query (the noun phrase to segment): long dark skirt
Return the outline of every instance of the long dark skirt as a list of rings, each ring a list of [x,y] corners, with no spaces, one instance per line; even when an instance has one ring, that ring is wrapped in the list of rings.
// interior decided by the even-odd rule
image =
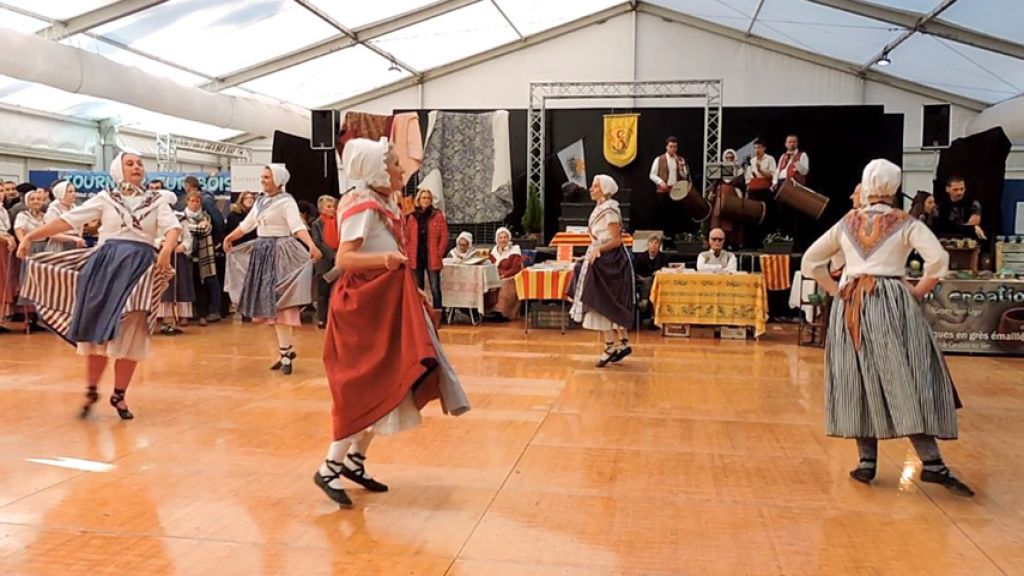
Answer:
[[[635,320],[634,314],[636,292],[634,270],[626,246],[604,253],[591,264],[582,261],[576,264],[569,291],[579,302],[573,305],[574,320],[582,323],[584,314],[589,310],[595,311],[619,326],[629,329],[633,327]]]
[[[857,350],[844,316],[848,304],[841,298],[833,300],[826,353],[825,417],[827,434],[834,437],[887,439],[922,434],[945,439],[956,438],[958,433],[956,410],[959,403],[953,383],[932,331],[921,311],[920,305],[900,279],[877,277],[874,292],[864,296],[859,317],[861,345]]]

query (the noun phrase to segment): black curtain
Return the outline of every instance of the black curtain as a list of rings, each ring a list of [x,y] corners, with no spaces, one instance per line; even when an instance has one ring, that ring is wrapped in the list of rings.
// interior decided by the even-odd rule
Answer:
[[[864,166],[873,158],[885,158],[902,166],[903,118],[901,114],[886,114],[882,105],[863,106],[729,107],[723,109],[723,148],[739,148],[759,135],[768,141],[768,153],[776,157],[783,153],[786,136],[792,132],[799,136],[801,149],[808,153],[811,168],[808,186],[831,199],[827,210],[818,221],[797,216],[796,246],[806,246],[851,208],[849,197],[860,178]],[[557,230],[561,199],[560,185],[567,181],[555,154],[580,138],[584,139],[587,175],[608,174],[617,180],[621,188],[630,188],[631,216],[630,228],[651,230],[655,222],[655,188],[648,178],[652,160],[664,151],[664,138],[675,135],[680,141],[680,150],[693,170],[696,182],[700,182],[703,144],[703,108],[640,108],[631,110],[611,109],[555,109],[547,111],[545,152],[546,164],[545,228],[548,238]],[[612,167],[603,158],[603,114],[622,112],[639,112],[638,153],[636,160],[623,168]],[[514,210],[505,221],[519,230],[526,203],[526,110],[510,109],[510,140]],[[674,203],[672,218],[682,231],[697,229],[680,204]],[[425,137],[428,110],[411,110],[419,113],[421,128]],[[485,110],[442,109],[451,112],[481,112]]]
[[[987,231],[989,238],[1006,233],[1012,233],[1012,230],[1004,232],[1001,215],[1006,161],[1012,144],[1000,126],[986,131],[966,137],[957,139],[946,149],[941,152],[934,189],[935,199],[941,203],[949,202],[949,197],[945,190],[945,185],[948,178],[955,175],[963,177],[966,185],[966,201],[980,201],[982,208],[982,228]]]
[[[326,194],[336,197],[340,195],[338,179],[338,169],[334,150],[320,151],[310,149],[310,140],[280,131],[275,131],[272,148],[272,162],[284,164],[292,175],[286,189],[298,200],[304,200],[315,205],[319,196]],[[325,175],[325,153],[327,158]]]

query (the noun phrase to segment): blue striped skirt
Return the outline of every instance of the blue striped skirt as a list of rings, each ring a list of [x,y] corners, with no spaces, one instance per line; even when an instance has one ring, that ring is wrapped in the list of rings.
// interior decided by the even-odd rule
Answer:
[[[950,374],[932,331],[924,317],[919,304],[901,279],[876,277],[874,291],[864,294],[859,313],[859,348],[846,320],[846,309],[853,305],[838,297],[833,301],[826,352],[825,414],[827,435],[836,437],[888,439],[923,434],[945,439],[957,438],[958,432],[956,409],[959,403]]]
[[[115,338],[123,311],[130,294],[143,275],[155,262],[155,248],[139,242],[113,240],[105,243],[91,256],[79,275],[76,293],[76,304],[71,323],[70,336],[73,341],[100,344],[111,341]]]
[[[173,275],[157,271],[154,267],[155,249],[146,243],[124,240],[110,240],[98,248],[78,249],[60,253],[44,253],[29,259],[22,293],[35,304],[39,316],[50,329],[72,344],[83,343],[103,344],[116,339],[122,316],[134,312],[147,312],[150,331],[155,324],[157,307],[160,297]]]

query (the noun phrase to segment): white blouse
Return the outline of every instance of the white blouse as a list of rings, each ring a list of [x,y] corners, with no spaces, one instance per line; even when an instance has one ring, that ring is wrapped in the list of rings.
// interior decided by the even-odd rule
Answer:
[[[588,221],[588,230],[593,246],[599,246],[604,244],[612,239],[612,234],[610,230],[610,225],[622,223],[621,211],[617,201],[608,199],[596,205]]]
[[[147,194],[124,198],[122,202],[118,202],[108,191],[104,191],[59,217],[74,229],[81,229],[87,224],[95,220],[100,220],[99,241],[100,245],[109,240],[130,240],[153,245],[157,238],[165,236],[168,231],[182,228],[169,205],[158,196]]]
[[[340,242],[347,242],[363,240],[358,252],[363,253],[385,253],[399,251],[399,246],[383,216],[373,210],[365,210],[356,214],[340,219]],[[396,207],[392,212],[398,212]]]
[[[9,214],[5,208],[0,204],[0,236],[5,235],[9,235],[11,232],[11,222]]]
[[[756,155],[752,157],[745,171],[745,182],[749,185],[751,181],[755,178],[761,177],[769,179],[773,179],[777,169],[775,159],[771,156],[766,154],[759,159]],[[767,173],[769,176],[761,176],[762,172]]]
[[[246,234],[255,229],[259,237],[286,237],[307,229],[303,221],[294,197],[285,192],[280,192],[272,197],[264,195],[259,197],[253,207],[240,224],[239,228]]]
[[[59,201],[55,201],[51,202],[44,216],[44,222],[48,224],[53,221],[59,219],[73,208],[69,208]],[[76,228],[72,230],[63,234],[80,236],[82,233],[82,228]]]
[[[801,271],[805,276],[821,279],[828,274],[828,265],[834,255],[841,253],[846,262],[840,285],[844,285],[851,279],[867,275],[887,277],[903,277],[908,256],[915,249],[925,260],[923,277],[940,279],[948,273],[949,256],[934,234],[925,224],[906,213],[883,204],[877,204],[868,208],[852,211],[809,247],[803,257]]]
[[[16,230],[20,230],[27,234],[41,228],[45,223],[44,216],[34,217],[28,209],[19,213],[16,218],[14,228]]]

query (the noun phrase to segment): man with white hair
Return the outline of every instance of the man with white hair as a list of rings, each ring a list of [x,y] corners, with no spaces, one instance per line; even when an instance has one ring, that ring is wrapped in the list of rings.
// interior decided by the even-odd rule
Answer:
[[[737,259],[735,255],[728,251],[724,250],[725,236],[725,232],[720,228],[716,228],[710,231],[709,238],[710,250],[703,252],[698,256],[697,263],[697,270],[700,272],[708,272],[715,273],[719,272],[732,273],[737,272]]]

